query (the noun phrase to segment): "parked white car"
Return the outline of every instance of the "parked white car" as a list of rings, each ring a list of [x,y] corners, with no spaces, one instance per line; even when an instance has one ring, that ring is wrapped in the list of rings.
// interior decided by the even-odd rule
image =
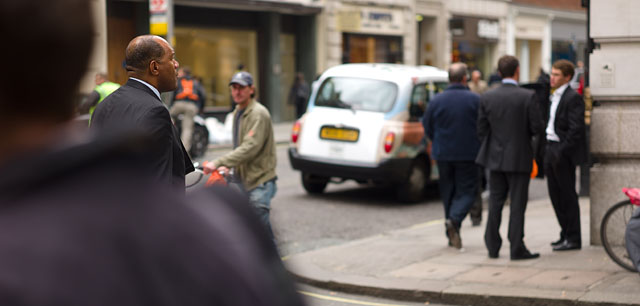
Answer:
[[[392,184],[396,187],[398,199],[405,202],[415,202],[422,198],[425,185],[431,178],[431,161],[429,155],[429,145],[424,135],[421,119],[427,104],[434,94],[443,90],[447,86],[448,78],[447,72],[430,66],[412,66],[389,64],[346,64],[331,68],[322,74],[312,92],[309,101],[307,111],[294,125],[292,135],[292,145],[288,152],[292,168],[301,171],[303,187],[310,193],[322,193],[329,182],[338,182],[350,179],[363,183]]]

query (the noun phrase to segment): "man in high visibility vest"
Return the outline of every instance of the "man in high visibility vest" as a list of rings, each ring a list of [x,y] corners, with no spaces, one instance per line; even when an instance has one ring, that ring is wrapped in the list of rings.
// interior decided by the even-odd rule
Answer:
[[[190,152],[194,123],[194,118],[198,112],[200,112],[204,105],[205,96],[202,87],[199,82],[192,77],[189,67],[179,68],[178,75],[178,86],[174,93],[173,103],[170,109],[170,114],[172,118],[176,118],[178,115],[183,114],[181,129],[181,138],[184,146],[187,152]]]
[[[101,72],[96,74],[95,78],[95,82],[96,86],[86,99],[84,103],[80,106],[79,112],[83,114],[87,113],[91,116],[94,111],[96,106],[101,102],[109,95],[120,87],[120,84],[108,81],[107,74]],[[90,119],[89,122],[90,125]]]

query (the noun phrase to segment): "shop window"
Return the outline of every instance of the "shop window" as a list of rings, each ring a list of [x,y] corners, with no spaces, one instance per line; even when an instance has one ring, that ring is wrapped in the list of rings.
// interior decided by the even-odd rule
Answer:
[[[343,38],[343,63],[402,63],[403,59],[402,50],[402,38],[394,36],[379,36],[344,33]]]
[[[257,45],[256,32],[249,30],[237,30],[188,27],[176,27],[174,31],[176,42],[175,50],[177,59],[181,66],[190,66],[193,75],[201,81],[206,91],[207,98],[205,106],[229,107],[231,103],[228,84],[233,75],[241,64],[244,70],[253,74],[254,82],[258,83]]]

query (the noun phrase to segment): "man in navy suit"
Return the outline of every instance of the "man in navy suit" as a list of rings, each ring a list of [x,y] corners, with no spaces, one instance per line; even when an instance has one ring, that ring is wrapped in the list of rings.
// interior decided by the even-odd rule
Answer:
[[[550,98],[550,110],[546,130],[545,170],[547,177],[548,190],[555,213],[561,229],[559,240],[551,243],[554,251],[576,250],[581,248],[580,210],[575,185],[576,179],[575,172],[576,166],[586,160],[586,146],[584,116],[585,107],[582,97],[568,85],[574,73],[574,67],[572,63],[566,60],[558,60],[553,64],[550,79],[550,84],[553,91]]]
[[[95,110],[92,119],[91,128],[104,132],[112,133],[125,132],[133,130],[142,132],[150,137],[154,153],[148,158],[150,171],[160,183],[173,185],[178,190],[184,191],[185,181],[185,175],[195,169],[180,139],[180,135],[171,120],[170,113],[162,102],[160,93],[175,90],[177,86],[177,69],[179,65],[175,58],[175,52],[168,42],[159,36],[143,35],[133,39],[127,47],[125,56],[126,68],[129,78],[126,84],[107,97]]]
[[[478,190],[479,168],[474,162],[480,146],[476,131],[476,125],[479,101],[479,96],[471,92],[467,86],[468,70],[464,63],[453,63],[449,70],[449,78],[451,85],[443,92],[435,96],[428,106],[423,121],[425,133],[432,141],[432,158],[437,161],[439,172],[439,188],[445,211],[445,224],[450,246],[460,249],[462,245],[459,229],[463,220],[474,203]]]

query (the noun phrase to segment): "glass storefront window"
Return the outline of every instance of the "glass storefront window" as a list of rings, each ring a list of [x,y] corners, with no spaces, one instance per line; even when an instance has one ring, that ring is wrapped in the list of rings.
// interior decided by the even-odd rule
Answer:
[[[477,69],[482,72],[483,76],[487,76],[494,69],[491,67],[496,65],[491,62],[491,57],[493,44],[487,42],[483,43],[458,40],[454,40],[452,44],[452,63],[458,62],[462,62],[466,64],[470,70]]]
[[[355,34],[343,33],[343,63],[403,63],[402,46],[402,37],[390,36],[379,36]]]
[[[181,26],[175,28],[174,32],[176,44],[175,49],[177,59],[181,66],[190,66],[193,75],[201,80],[206,92],[207,98],[205,106],[230,106],[231,101],[228,84],[232,76],[237,70],[239,65],[243,65],[245,70],[254,75],[254,82],[258,83],[257,45],[256,32],[249,30],[237,30],[188,27]]]

